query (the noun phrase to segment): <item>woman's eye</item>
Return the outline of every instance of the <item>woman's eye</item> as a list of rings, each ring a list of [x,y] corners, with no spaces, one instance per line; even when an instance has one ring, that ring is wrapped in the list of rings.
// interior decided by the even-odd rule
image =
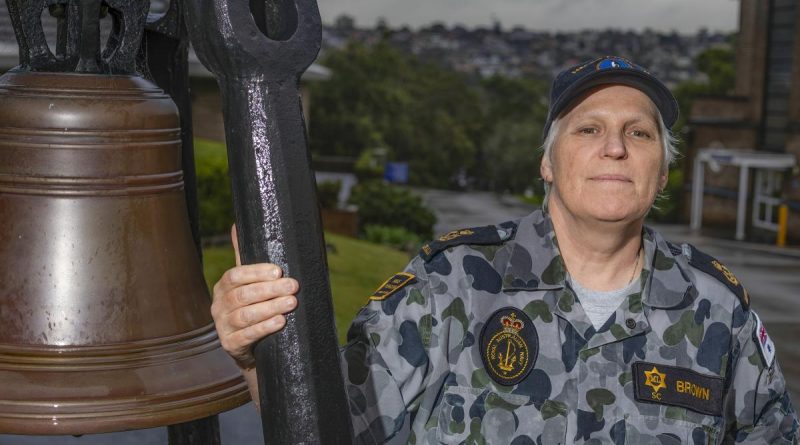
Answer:
[[[634,137],[640,138],[651,139],[651,135],[649,132],[642,130],[632,130],[631,133]]]
[[[579,133],[584,134],[595,134],[599,131],[596,128],[592,127],[584,127],[579,129]]]

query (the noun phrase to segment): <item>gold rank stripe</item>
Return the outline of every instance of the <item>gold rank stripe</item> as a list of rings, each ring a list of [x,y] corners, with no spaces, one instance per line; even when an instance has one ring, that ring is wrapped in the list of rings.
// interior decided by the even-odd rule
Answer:
[[[415,275],[406,272],[402,272],[396,274],[387,280],[370,296],[370,300],[377,301],[381,301],[387,298],[402,288],[412,280],[415,278]]]

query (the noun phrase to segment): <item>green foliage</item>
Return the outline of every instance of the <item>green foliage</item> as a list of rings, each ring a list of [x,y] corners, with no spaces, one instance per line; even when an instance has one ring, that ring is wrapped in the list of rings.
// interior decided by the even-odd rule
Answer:
[[[413,252],[418,249],[422,241],[419,236],[407,230],[403,227],[395,226],[387,226],[370,224],[364,226],[364,239],[370,242],[386,246],[391,248],[408,252]]]
[[[227,153],[224,143],[196,138],[194,142],[197,180],[198,203],[200,218],[200,230],[202,236],[212,236],[227,233],[234,220],[233,211],[233,203],[228,172]]]
[[[735,87],[735,54],[732,48],[720,47],[714,47],[704,51],[696,57],[695,62],[697,69],[708,77],[706,81],[688,81],[678,84],[672,91],[679,104],[680,117],[673,129],[677,134],[683,129],[690,114],[692,101],[699,96],[708,95],[722,95],[730,92]]]
[[[409,161],[411,184],[443,188],[452,186],[459,173],[473,167],[481,136],[482,114],[478,95],[463,76],[405,54],[382,42],[370,47],[354,42],[342,50],[330,52],[321,62],[334,72],[330,80],[312,85],[313,106],[311,110],[310,129],[312,151],[316,154],[357,157],[366,150],[381,147],[388,149],[387,160]]]
[[[326,233],[325,240],[336,247],[335,252],[330,252],[327,256],[336,323],[339,339],[342,344],[345,342],[347,329],[360,307],[367,303],[368,297],[382,282],[404,268],[409,259],[407,254],[385,247],[354,239]],[[226,270],[235,265],[232,247],[228,246],[221,247],[211,247],[203,250],[204,260],[204,275],[210,290]]]
[[[536,120],[531,124],[543,125],[548,110],[547,103],[548,86],[546,82],[529,78],[510,78],[498,76],[494,76],[481,82],[483,101],[485,109],[485,118],[492,126],[501,121],[523,121]]]
[[[481,171],[475,174],[484,180],[489,189],[505,192],[521,193],[530,187],[539,194],[543,194],[543,187],[539,177],[539,165],[541,157],[538,148],[542,142],[542,127],[547,114],[547,107],[545,99],[547,95],[547,84],[535,79],[513,79],[501,77],[493,77],[482,81],[483,99],[486,129],[482,149]]]
[[[528,188],[532,188],[539,194],[543,194],[543,185],[539,178],[539,167],[541,156],[537,143],[541,141],[542,127],[530,122],[509,121],[498,122],[493,129],[484,146],[484,175],[488,181],[491,189],[506,192],[519,193],[524,191]]]
[[[321,208],[334,209],[338,207],[338,198],[341,188],[341,181],[337,180],[335,181],[324,181],[317,184],[317,194]]]
[[[421,198],[410,191],[400,187],[391,185],[379,180],[375,180],[360,183],[354,187],[349,201],[358,207],[359,226],[362,233],[367,225],[375,225],[401,227],[423,239],[430,239],[436,219],[431,210],[423,203]]]
[[[467,185],[520,192],[536,183],[539,164],[534,152],[541,143],[540,131],[546,115],[547,83],[534,79],[512,79],[497,77],[473,83],[463,75],[403,53],[382,41],[372,46],[354,43],[339,51],[332,51],[321,61],[334,72],[328,81],[312,85],[311,146],[314,154],[359,157],[359,176],[378,179],[382,171],[376,173],[373,155],[367,153],[376,148],[384,148],[388,151],[381,161],[405,161],[409,163],[410,184],[417,186],[444,188],[459,188]]]
[[[209,290],[213,290],[214,283],[219,280],[226,270],[234,266],[235,262],[233,247],[229,244],[225,246],[203,247],[203,261],[204,277]]]
[[[544,196],[543,192],[540,194],[535,194],[528,196],[523,194],[515,196],[524,203],[536,206],[541,206],[543,202]]]
[[[358,157],[354,167],[355,173],[359,181],[365,181],[383,178],[383,174],[385,163],[384,157],[378,154],[384,149],[376,148],[364,150]]]
[[[698,55],[695,62],[697,69],[708,77],[706,94],[726,94],[735,86],[735,54],[732,48],[724,47],[713,47],[704,51]]]

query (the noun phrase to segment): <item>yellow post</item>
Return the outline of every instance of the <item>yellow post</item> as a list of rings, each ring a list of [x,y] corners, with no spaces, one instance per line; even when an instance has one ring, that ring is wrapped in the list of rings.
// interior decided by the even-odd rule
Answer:
[[[778,231],[777,235],[776,244],[779,247],[785,247],[786,243],[787,230],[788,222],[788,206],[785,204],[781,204],[778,209]]]

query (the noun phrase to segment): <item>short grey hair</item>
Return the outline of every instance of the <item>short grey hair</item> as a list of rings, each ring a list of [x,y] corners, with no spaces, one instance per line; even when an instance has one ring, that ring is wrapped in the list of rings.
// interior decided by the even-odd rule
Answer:
[[[663,151],[663,160],[661,169],[659,174],[666,174],[670,166],[674,161],[678,155],[678,151],[677,147],[678,141],[669,128],[667,128],[659,111],[657,114],[660,138]],[[557,117],[552,122],[541,148],[543,152],[543,158],[549,161],[551,166],[553,165],[552,152],[559,134],[561,117]],[[546,208],[550,192],[550,184],[544,181],[544,188],[545,192],[543,204]],[[657,201],[663,191],[660,191],[656,199]]]

